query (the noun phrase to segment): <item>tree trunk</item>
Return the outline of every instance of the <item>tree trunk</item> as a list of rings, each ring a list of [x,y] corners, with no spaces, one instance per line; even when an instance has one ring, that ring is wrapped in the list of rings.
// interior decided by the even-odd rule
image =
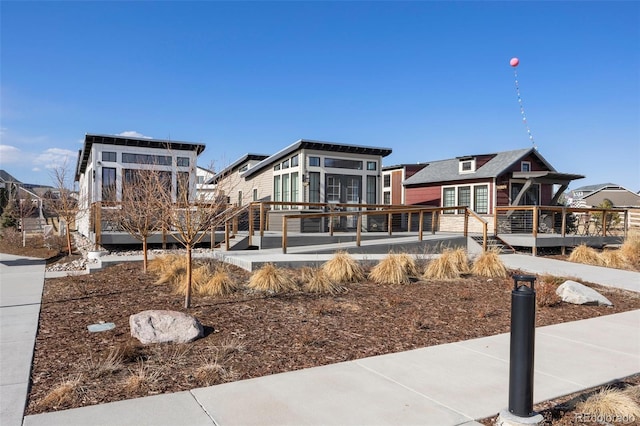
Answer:
[[[68,255],[71,256],[72,254],[72,247],[70,231],[70,226],[68,221],[65,221],[66,236],[67,244]]]
[[[142,239],[143,245],[143,273],[147,274],[148,259],[147,246],[148,246],[146,237],[143,237],[143,241]]]
[[[191,298],[192,274],[192,261],[191,244],[186,244],[187,258],[187,283],[186,287],[185,306],[186,310],[190,308]]]

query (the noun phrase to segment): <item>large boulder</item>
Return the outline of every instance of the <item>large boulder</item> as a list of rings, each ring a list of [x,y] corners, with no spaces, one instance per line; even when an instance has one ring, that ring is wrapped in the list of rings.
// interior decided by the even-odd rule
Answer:
[[[612,303],[607,298],[596,291],[584,285],[574,281],[568,280],[557,288],[556,293],[561,297],[562,301],[570,303],[584,305],[582,304],[601,305],[612,306]]]
[[[197,319],[190,315],[180,312],[164,310],[148,310],[130,316],[129,322],[132,336],[139,340],[142,344],[157,343],[186,343],[191,342],[204,335],[204,331],[203,327]]]

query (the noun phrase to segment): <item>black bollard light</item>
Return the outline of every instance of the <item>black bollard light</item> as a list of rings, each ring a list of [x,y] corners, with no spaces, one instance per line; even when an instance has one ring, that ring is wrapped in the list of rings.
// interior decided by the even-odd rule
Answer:
[[[513,275],[514,287],[512,294],[510,349],[509,400],[508,411],[518,417],[527,417],[534,416],[533,407],[534,350],[535,344],[535,290],[534,286],[535,276],[523,275]]]

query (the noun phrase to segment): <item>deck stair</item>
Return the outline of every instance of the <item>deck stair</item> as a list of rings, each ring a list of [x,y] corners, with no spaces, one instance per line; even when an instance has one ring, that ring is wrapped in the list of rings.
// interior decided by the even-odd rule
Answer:
[[[513,247],[498,237],[497,236],[487,235],[487,250],[495,250],[499,253],[503,254],[508,253],[514,253],[517,251]],[[472,239],[482,246],[483,240],[482,236],[472,236]]]

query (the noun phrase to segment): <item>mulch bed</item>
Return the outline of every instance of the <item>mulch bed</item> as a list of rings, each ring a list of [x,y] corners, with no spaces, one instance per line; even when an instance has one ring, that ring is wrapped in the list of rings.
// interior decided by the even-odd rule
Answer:
[[[345,292],[335,295],[316,295],[299,292],[270,296],[246,290],[221,298],[194,295],[191,309],[183,309],[184,297],[174,293],[168,284],[156,285],[157,275],[142,273],[141,263],[123,263],[89,275],[46,280],[34,357],[31,389],[26,414],[33,414],[151,395],[178,391],[294,370],[508,332],[510,324],[510,295],[514,280],[468,277],[453,281],[420,281],[401,286],[380,285],[365,281],[347,285]],[[128,316],[149,309],[166,309],[186,312],[197,317],[205,327],[205,337],[185,345],[142,345],[130,336]],[[562,305],[538,308],[536,322],[541,326],[611,314],[640,308],[640,295],[615,289],[593,286],[613,302],[614,307]],[[65,380],[75,380],[77,385],[69,398],[44,398]],[[90,334],[86,326],[100,322],[114,322],[115,330]],[[238,282],[247,283],[250,275],[247,271],[231,267],[232,275]],[[111,368],[105,367],[109,354],[120,353],[123,363]],[[144,376],[145,380],[132,381],[133,376]],[[296,278],[299,271],[287,271]]]

